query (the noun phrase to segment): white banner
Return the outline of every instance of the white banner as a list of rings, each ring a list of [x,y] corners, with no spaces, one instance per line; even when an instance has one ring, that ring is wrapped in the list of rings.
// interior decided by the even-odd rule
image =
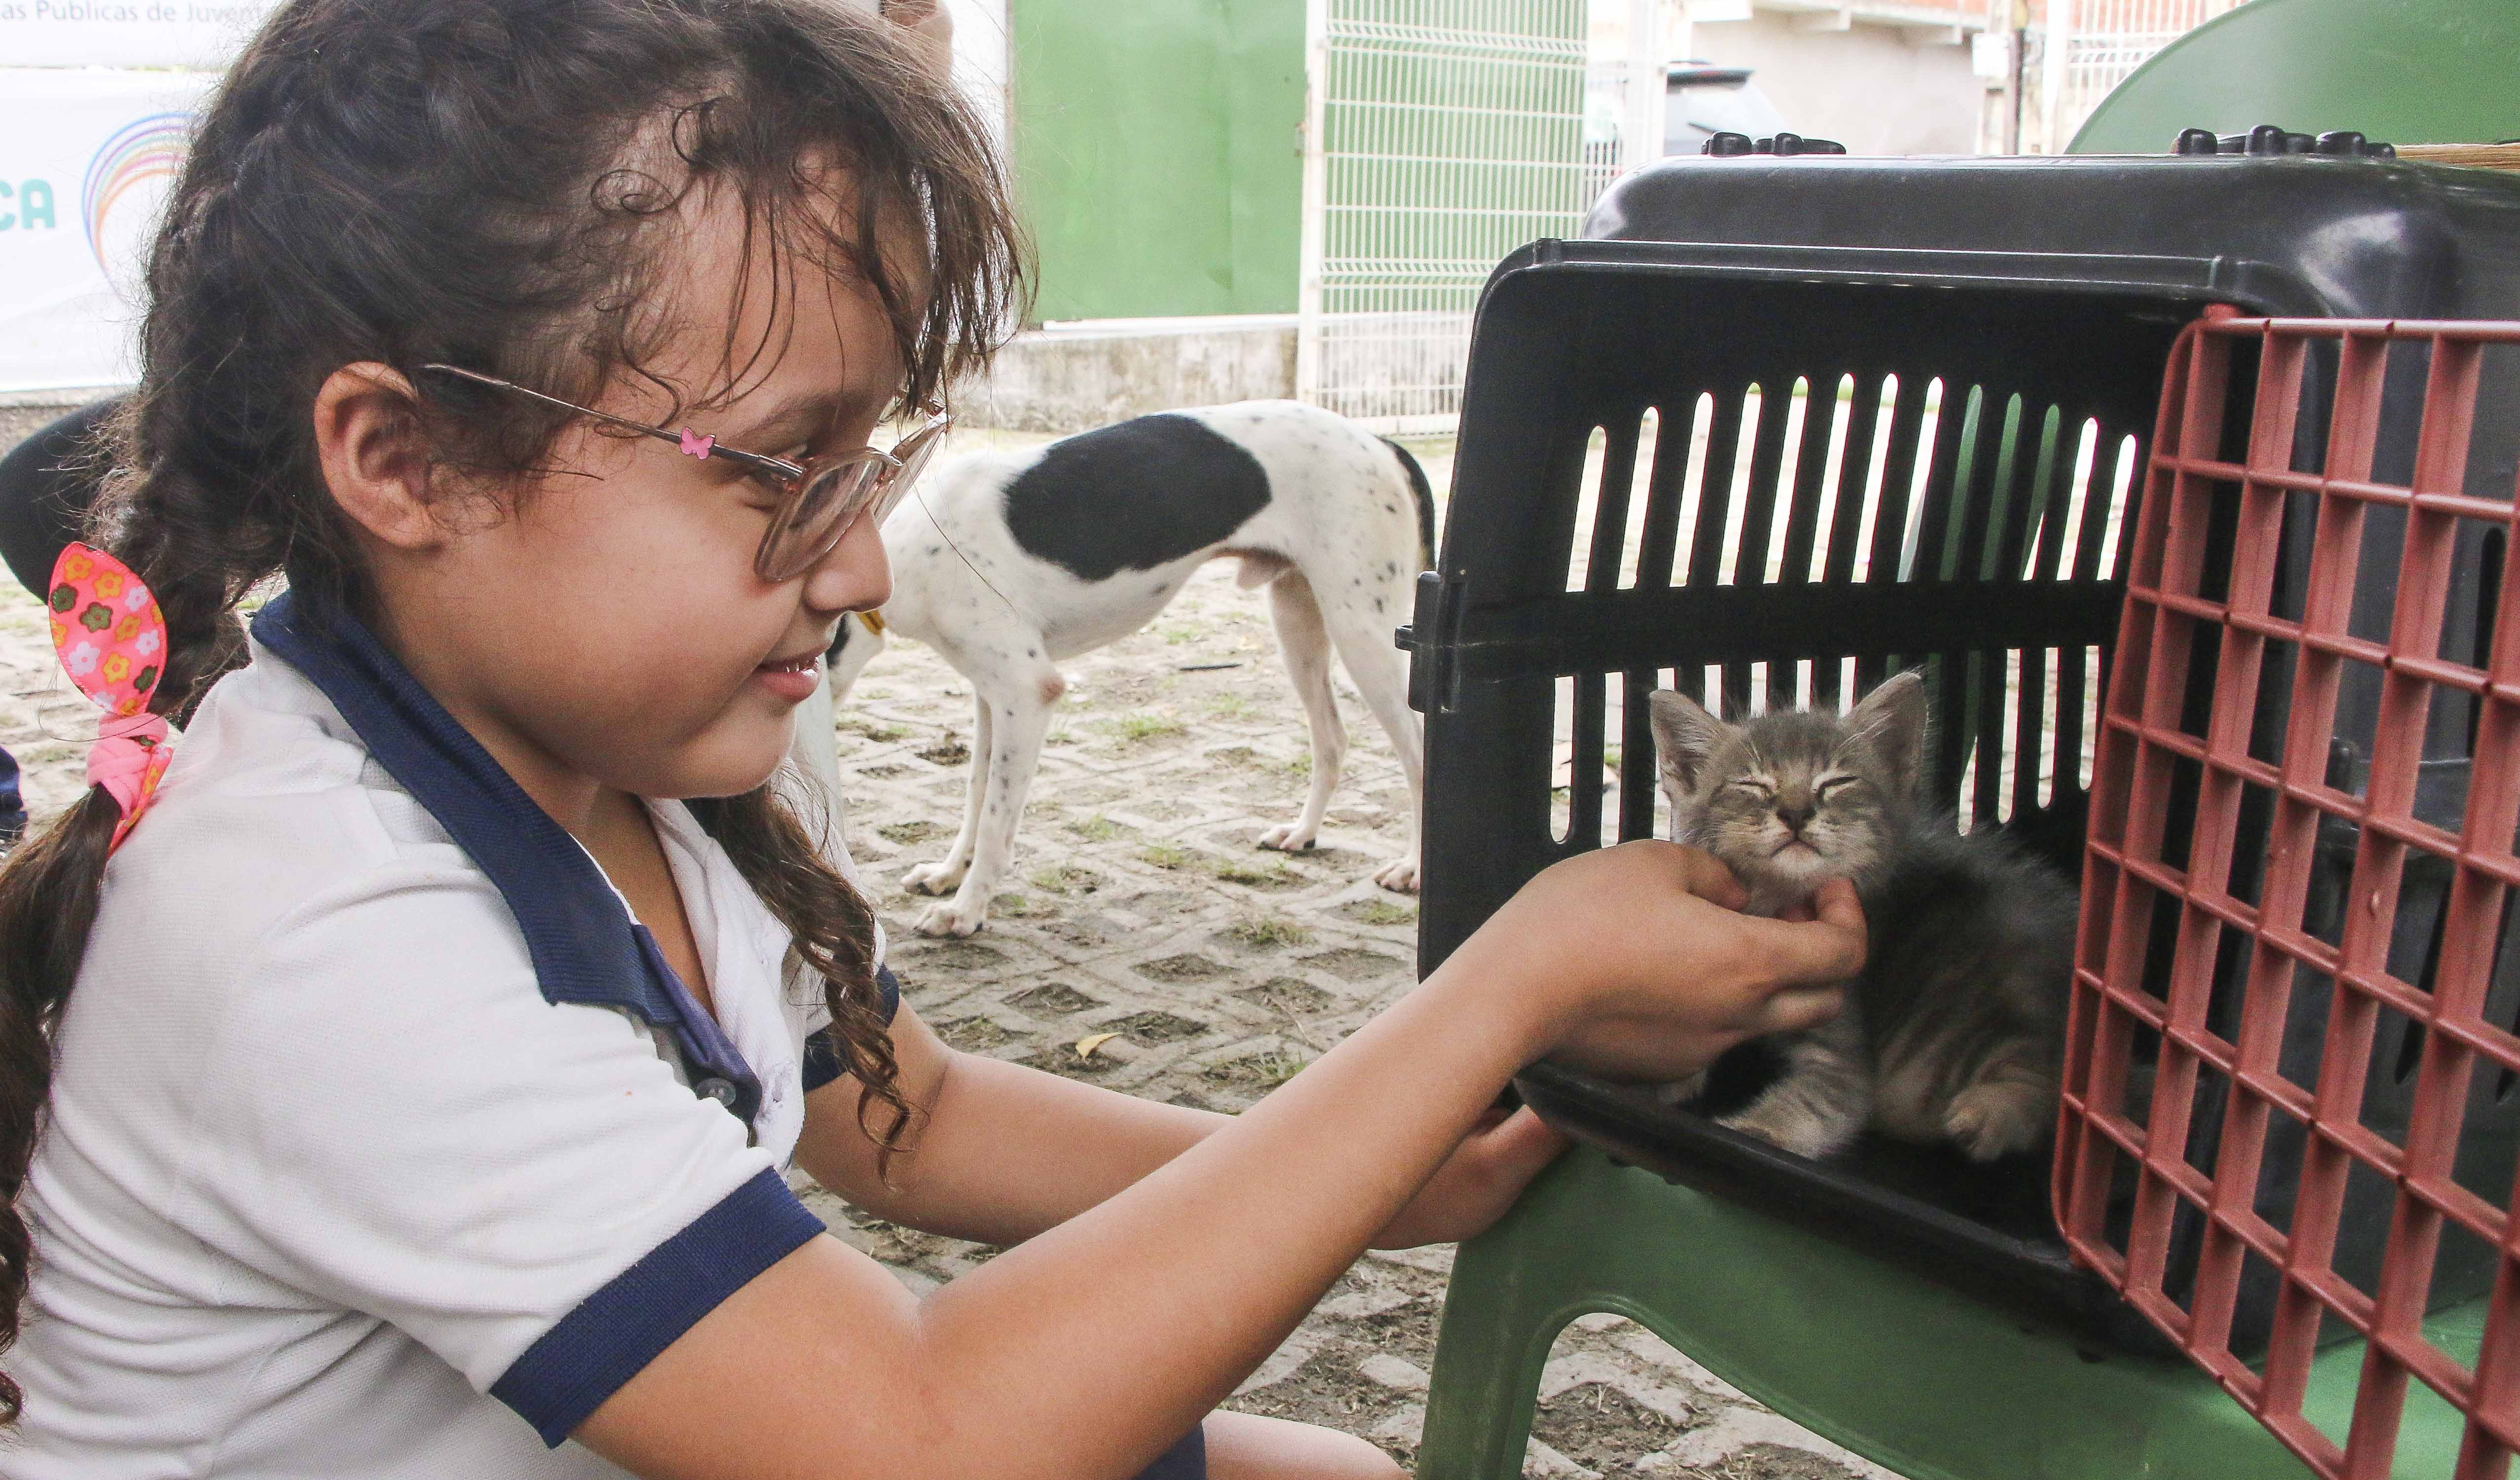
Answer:
[[[0,67],[122,67],[220,68],[277,6],[280,0],[0,0]]]
[[[134,336],[140,312],[145,256],[188,141],[192,113],[216,78],[208,73],[0,69],[0,392],[125,384],[136,378]]]

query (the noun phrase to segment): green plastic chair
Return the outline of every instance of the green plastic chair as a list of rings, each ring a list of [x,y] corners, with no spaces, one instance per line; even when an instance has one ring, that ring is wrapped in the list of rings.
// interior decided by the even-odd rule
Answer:
[[[1577,1316],[1605,1311],[1633,1319],[1764,1405],[1867,1458],[1915,1480],[2297,1480],[2307,1469],[2203,1373],[2182,1363],[2099,1354],[2059,1333],[1789,1225],[1578,1147],[1541,1177],[1505,1220],[1460,1250],[1445,1305],[1417,1473],[1423,1480],[1511,1480],[1520,1475],[1542,1369],[1555,1335]],[[2393,1472],[2406,1480],[2437,1480],[2452,1473],[2461,1431],[2455,1414],[2408,1409]],[[2362,1358],[2360,1342],[2330,1347],[2317,1363],[2304,1412],[2333,1436],[2344,1434]],[[2474,1351],[2485,1320],[2483,1300],[2435,1317],[2426,1331],[2448,1349]]]

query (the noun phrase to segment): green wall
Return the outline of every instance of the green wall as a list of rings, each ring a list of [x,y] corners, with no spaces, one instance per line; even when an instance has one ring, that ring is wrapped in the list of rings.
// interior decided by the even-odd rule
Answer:
[[[2353,128],[2393,143],[2493,143],[2520,137],[2520,0],[2253,0],[2164,49],[2110,95],[2071,143],[2074,153],[2166,153],[2180,129],[2195,125],[2229,134],[2269,121],[2302,133]]]
[[[1012,151],[1019,196],[1041,254],[1038,319],[1294,312],[1297,302],[1304,98],[1303,0],[1009,0],[1012,96]]]

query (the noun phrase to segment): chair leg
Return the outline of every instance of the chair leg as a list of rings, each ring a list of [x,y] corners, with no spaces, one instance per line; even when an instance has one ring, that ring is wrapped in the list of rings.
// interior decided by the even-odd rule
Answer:
[[[1543,1370],[1555,1337],[1570,1320],[1597,1307],[1584,1301],[1583,1251],[1589,1246],[1580,1193],[1591,1158],[1569,1156],[1537,1179],[1512,1210],[1484,1235],[1461,1246],[1449,1284],[1415,1473],[1422,1480],[1519,1480]]]

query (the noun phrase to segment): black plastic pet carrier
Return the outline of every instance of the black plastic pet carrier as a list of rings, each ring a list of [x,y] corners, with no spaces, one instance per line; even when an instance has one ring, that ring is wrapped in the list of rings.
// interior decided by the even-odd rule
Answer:
[[[1498,268],[1477,311],[1443,553],[1404,632],[1428,755],[1420,967],[1429,971],[1535,872],[1575,852],[1661,831],[1645,695],[1662,686],[1731,707],[1829,704],[1909,667],[1925,670],[1937,745],[1926,770],[1933,796],[1970,827],[2002,827],[2079,875],[2095,726],[2167,357],[2182,328],[2214,304],[2277,317],[2520,318],[2520,182],[2488,172],[2317,155],[1928,160],[1753,157],[1674,160],[1624,179],[1596,209],[1589,240],[1535,243]],[[1517,1089],[1553,1123],[1626,1160],[1847,1236],[1971,1291],[2065,1321],[2113,1345],[2157,1346],[2152,1330],[2070,1260],[2048,1206],[2046,1152],[1992,1164],[1868,1136],[1841,1159],[1810,1163],[1627,1088],[1543,1063]],[[2498,362],[2480,406],[2469,492],[2509,501],[2520,448],[2520,374]],[[2402,475],[2414,440],[2390,408],[2421,401],[2424,366],[2393,363],[2374,476]],[[2389,1225],[2387,1188],[2349,1218],[2336,1268],[2376,1268]],[[2386,615],[2394,579],[2394,530],[2374,513],[2356,600]],[[2443,900],[2410,880],[2394,925],[2408,953],[2436,949]],[[2403,1036],[2381,1036],[2366,1103],[2383,1118],[2407,1084]],[[2454,823],[2467,736],[2449,722],[2428,743]],[[2473,1269],[2447,1262],[2437,1300],[2473,1295],[2492,1281],[2488,1252]],[[2223,1087],[2201,1084],[2192,1155],[2211,1159]],[[2482,1156],[2478,1195],[2508,1201],[2511,1154]],[[2298,436],[2308,459],[2326,444],[2316,376]],[[2520,1101],[2506,1094],[2489,1117],[2506,1140],[2520,1129]],[[2233,436],[2246,436],[2250,373],[2233,377]],[[2485,593],[2444,644],[2478,645]],[[2264,812],[2241,818],[2243,856],[2265,843]],[[2263,1339],[2267,1311],[2242,1309],[2238,1340]],[[2340,700],[2376,713],[2376,690]],[[2333,764],[2355,785],[2350,745]]]

